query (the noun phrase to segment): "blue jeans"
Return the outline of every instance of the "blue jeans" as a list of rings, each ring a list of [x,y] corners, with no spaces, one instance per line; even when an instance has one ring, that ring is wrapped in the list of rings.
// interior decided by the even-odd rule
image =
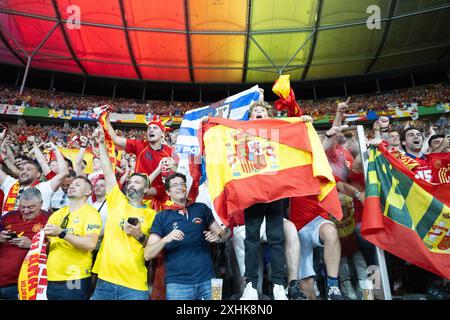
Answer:
[[[4,287],[0,287],[0,300],[18,300],[18,286],[17,284],[13,284],[13,285],[6,286]]]
[[[108,282],[98,278],[95,290],[91,299],[92,300],[149,300],[149,292],[147,291],[136,290],[119,285]]]
[[[47,294],[48,300],[89,300],[89,294],[91,282],[91,277],[81,279],[65,281],[48,281]]]
[[[211,284],[211,280],[209,280],[199,284],[191,285],[171,283],[166,284],[166,299],[169,300],[211,300],[212,296]]]

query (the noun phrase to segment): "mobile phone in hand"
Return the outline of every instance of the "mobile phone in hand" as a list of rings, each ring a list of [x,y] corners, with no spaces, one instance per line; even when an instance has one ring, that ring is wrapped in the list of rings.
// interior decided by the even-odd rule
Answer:
[[[139,223],[139,219],[135,217],[129,217],[127,221],[130,224],[134,226],[135,226]]]
[[[17,234],[14,232],[10,232],[5,235],[7,236],[11,239],[13,239],[18,238]]]

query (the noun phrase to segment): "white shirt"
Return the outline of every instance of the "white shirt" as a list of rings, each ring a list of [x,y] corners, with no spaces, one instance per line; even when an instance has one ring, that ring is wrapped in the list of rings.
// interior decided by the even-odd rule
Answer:
[[[88,201],[87,201],[89,205],[90,205],[99,211],[102,221],[102,227],[101,231],[100,236],[103,236],[105,226],[108,213],[108,207],[105,199],[104,203],[102,202],[98,202],[98,201],[94,203],[92,201],[92,197],[89,197]]]
[[[49,211],[51,203],[51,199],[54,192],[51,188],[49,181],[39,183],[35,186],[41,193],[43,201],[42,210]],[[7,176],[4,182],[0,185],[0,189],[4,192],[4,198],[3,202],[2,207],[3,208],[9,194],[10,190],[13,186],[18,180],[10,176]],[[16,206],[17,208],[20,196],[21,195],[17,195]],[[21,187],[21,191],[26,189],[30,187],[25,188]],[[6,214],[2,209],[2,215]]]
[[[58,209],[59,209],[65,206],[69,205],[69,199],[66,193],[60,188],[53,194],[53,195],[51,199],[51,208]]]

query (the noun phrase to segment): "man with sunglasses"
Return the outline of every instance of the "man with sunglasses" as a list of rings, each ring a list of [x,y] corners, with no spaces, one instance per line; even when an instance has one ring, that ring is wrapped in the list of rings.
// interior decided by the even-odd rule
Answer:
[[[100,215],[97,210],[87,204],[87,200],[92,193],[92,186],[89,180],[84,177],[77,177],[71,184],[68,190],[69,205],[64,207],[52,214],[43,230],[50,240],[49,253],[47,263],[47,275],[48,281],[47,296],[49,300],[85,300],[89,299],[90,286],[91,280],[92,252],[96,246],[101,229],[102,224]]]
[[[161,251],[165,249],[165,273],[166,295],[167,300],[211,300],[211,280],[213,276],[213,269],[208,242],[223,242],[229,235],[215,220],[211,210],[204,203],[191,203],[187,196],[186,177],[180,173],[176,173],[167,177],[165,184],[166,191],[174,205],[166,206],[166,210],[162,211],[156,215],[145,251],[145,260],[155,259]]]

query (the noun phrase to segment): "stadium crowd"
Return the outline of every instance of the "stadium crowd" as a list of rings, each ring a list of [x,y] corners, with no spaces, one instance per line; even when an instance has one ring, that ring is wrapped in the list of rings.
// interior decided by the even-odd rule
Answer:
[[[106,104],[117,106],[115,112],[122,113],[133,113],[138,114],[155,113],[162,116],[167,115],[181,116],[187,111],[200,106],[197,102],[185,102],[147,101],[118,98],[114,99],[96,96],[84,96],[26,88],[22,96],[12,87],[0,87],[0,104],[6,104],[23,106],[52,108],[58,110],[92,111],[95,107]],[[446,84],[434,85],[397,90],[379,93],[352,96],[352,103],[346,113],[356,113],[362,111],[381,111],[397,107],[402,107],[402,103],[415,103],[426,106],[450,102],[450,86]],[[305,113],[312,116],[333,115],[337,98],[327,98],[315,100],[302,100],[298,101]],[[209,102],[203,102],[203,106]]]
[[[117,130],[107,120],[103,127],[88,126],[27,125],[23,120],[16,124],[2,125],[0,136],[0,186],[2,198],[0,245],[0,299],[18,299],[17,283],[22,263],[36,233],[43,230],[49,242],[47,266],[48,282],[47,299],[141,300],[162,298],[182,300],[212,299],[211,278],[224,278],[224,297],[255,300],[268,295],[277,300],[311,300],[320,298],[332,300],[362,299],[367,291],[374,293],[376,298],[383,299],[382,290],[373,291],[367,274],[368,266],[375,264],[374,246],[363,238],[359,231],[365,194],[365,181],[356,133],[343,124],[346,112],[409,102],[448,101],[449,89],[445,85],[431,88],[417,88],[376,95],[355,97],[348,102],[335,103],[330,100],[301,104],[306,115],[313,115],[313,110],[336,114],[331,128],[319,134],[336,181],[344,217],[339,223],[318,205],[315,197],[303,197],[256,204],[233,216],[233,222],[227,227],[221,226],[207,205],[190,201],[198,194],[195,171],[193,184],[188,191],[186,176],[176,172],[177,158],[173,151],[177,132],[168,132],[161,122],[155,119],[148,124],[147,130]],[[449,121],[445,117],[432,122],[415,121],[390,123],[389,118],[381,117],[366,132],[366,146],[385,144],[393,154],[419,162],[422,171],[415,172],[425,179],[436,179],[426,173],[427,155],[434,153],[449,154]],[[450,299],[448,280],[421,270],[425,285],[420,288],[412,286],[407,270],[414,267],[392,255],[388,260],[392,291],[397,295],[420,291],[432,299]],[[0,102],[22,105],[56,107],[83,110],[111,101],[96,97],[73,97],[30,90],[21,97],[6,87],[0,90]],[[251,106],[251,120],[266,119],[273,113],[269,104],[259,102]],[[128,101],[114,100],[127,112],[148,112],[147,105]],[[75,161],[68,161],[61,147],[78,150]],[[174,109],[155,103],[153,111],[163,114]],[[111,139],[118,151],[112,161],[107,136]],[[93,155],[92,168],[88,171],[84,157],[87,152]],[[262,258],[258,260],[260,240],[264,243],[262,247]],[[446,175],[443,181],[430,181],[436,183],[450,183]],[[73,280],[79,281],[76,287],[67,286]],[[311,122],[311,117],[303,116],[300,121]],[[189,108],[187,104],[179,109],[185,111]]]

